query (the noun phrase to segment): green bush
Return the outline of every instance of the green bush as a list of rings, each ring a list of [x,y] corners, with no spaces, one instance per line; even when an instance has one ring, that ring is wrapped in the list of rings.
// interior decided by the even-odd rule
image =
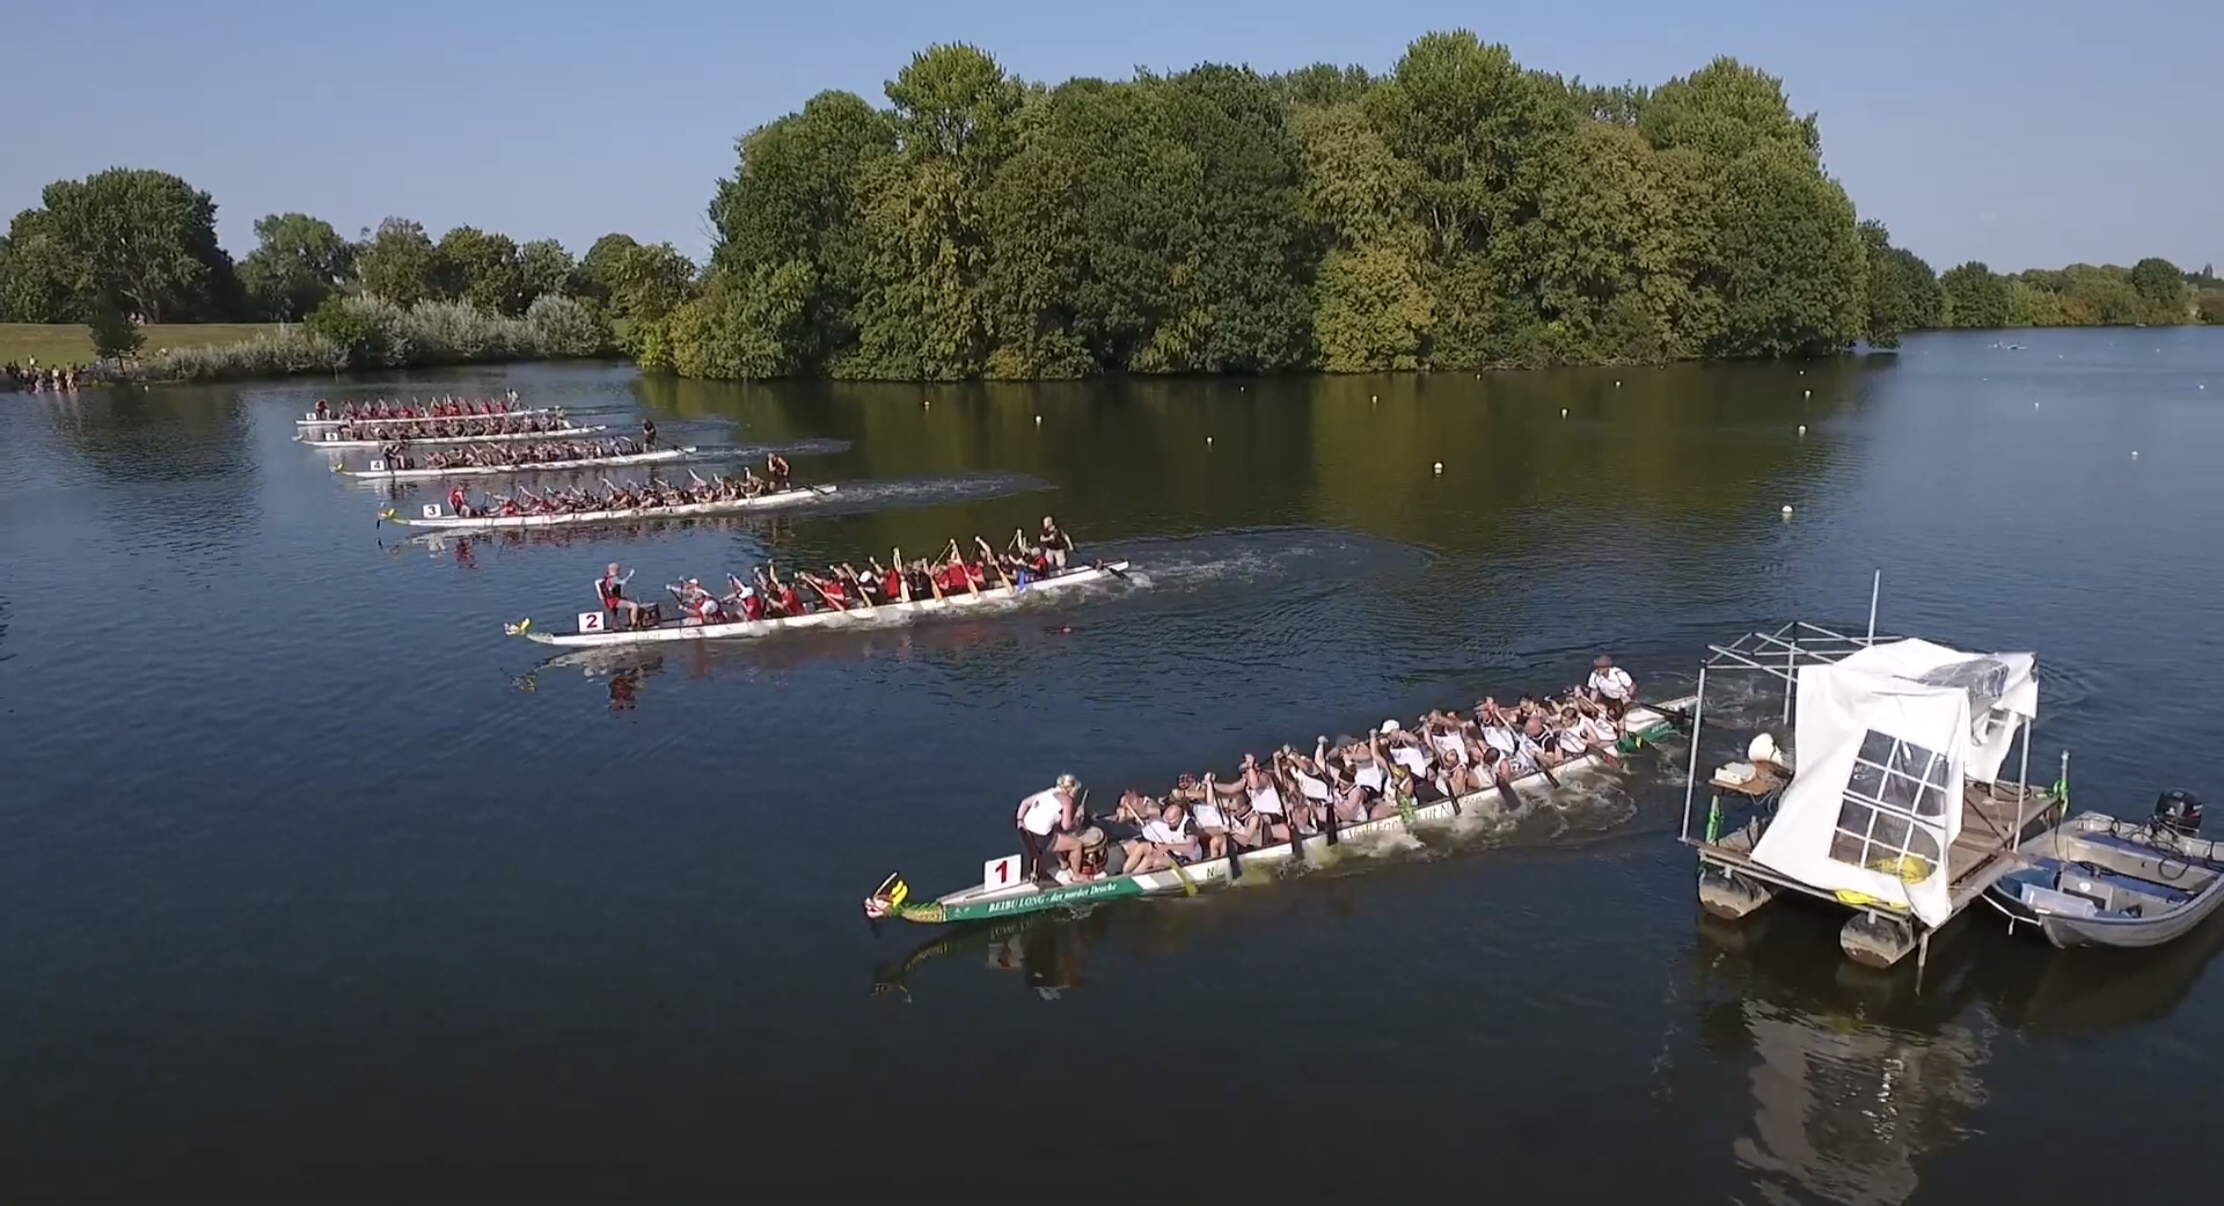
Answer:
[[[492,315],[460,302],[422,302],[406,308],[376,297],[330,296],[297,328],[243,342],[172,351],[140,362],[134,375],[155,380],[202,380],[491,362],[588,357],[602,354],[610,342],[606,331],[587,308],[568,298],[544,295],[521,319]]]

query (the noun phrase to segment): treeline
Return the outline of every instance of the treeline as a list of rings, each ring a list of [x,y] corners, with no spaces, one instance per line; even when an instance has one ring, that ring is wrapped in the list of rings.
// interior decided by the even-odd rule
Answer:
[[[2184,324],[2194,322],[2224,322],[2224,289],[2219,289],[2210,268],[2199,274],[2186,274],[2166,259],[2146,258],[2131,267],[2077,264],[2061,269],[1998,274],[1981,262],[1964,263],[1927,282],[1915,277],[1909,293],[1915,300],[1910,329],[1984,329],[2038,327]]]
[[[710,205],[718,240],[700,297],[676,309],[642,350],[647,361],[693,376],[927,379],[1070,377],[1105,372],[1367,371],[1812,354],[1896,340],[1914,316],[1901,254],[1823,169],[1816,119],[1792,112],[1778,79],[1725,58],[1657,88],[1597,87],[1519,66],[1506,49],[1460,31],[1421,37],[1385,76],[1321,65],[1278,76],[1210,64],[1177,74],[1045,85],[1014,78],[978,48],[947,44],[920,53],[886,86],[887,108],[832,91],[739,140],[739,164]]]
[[[426,303],[461,303],[489,320],[524,317],[544,297],[574,301],[605,334],[602,343],[623,346],[630,332],[656,323],[695,287],[696,266],[669,244],[644,245],[623,234],[605,235],[578,259],[553,238],[524,242],[464,225],[433,239],[418,222],[393,217],[351,241],[324,220],[298,213],[268,215],[254,223],[258,246],[236,264],[215,237],[216,204],[209,194],[166,172],[119,168],[46,186],[41,206],[18,213],[0,243],[0,322],[91,324],[104,353],[129,351],[133,324],[158,322],[303,321],[325,310],[326,326],[386,310],[338,307],[343,297],[387,303],[405,310]],[[569,341],[578,342],[577,323],[567,317]]]

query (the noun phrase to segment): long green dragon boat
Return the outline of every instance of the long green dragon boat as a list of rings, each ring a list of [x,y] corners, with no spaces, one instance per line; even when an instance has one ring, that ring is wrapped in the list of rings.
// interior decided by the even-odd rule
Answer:
[[[1310,862],[1344,841],[1361,840],[1427,824],[1448,822],[1469,808],[1508,816],[1503,800],[1521,785],[1553,787],[1566,777],[1600,769],[1596,755],[1588,755],[1457,798],[1411,808],[1399,816],[1333,826],[1297,841],[1240,851],[1234,857],[1218,858],[1135,875],[1114,875],[1071,884],[1040,886],[1031,882],[999,882],[995,869],[984,876],[984,882],[919,904],[910,901],[910,890],[900,873],[890,875],[863,904],[868,920],[897,919],[926,925],[959,924],[1000,920],[1031,913],[1083,907],[1126,898],[1179,893],[1189,894],[1303,857]],[[1625,734],[1616,747],[1627,755],[1685,726],[1696,696],[1631,708],[1625,718]],[[1009,875],[1008,859],[987,864]]]

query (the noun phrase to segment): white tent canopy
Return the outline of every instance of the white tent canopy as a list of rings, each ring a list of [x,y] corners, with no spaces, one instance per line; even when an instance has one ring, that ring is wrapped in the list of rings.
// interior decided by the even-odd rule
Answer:
[[[1795,742],[1799,766],[1774,819],[1753,851],[1754,860],[1806,884],[1906,908],[1928,924],[1941,924],[1951,914],[1949,852],[1961,828],[1964,780],[1993,781],[2019,726],[2037,715],[2036,659],[2030,654],[1972,655],[1917,639],[1872,645],[1831,664],[1803,666],[1798,670]]]

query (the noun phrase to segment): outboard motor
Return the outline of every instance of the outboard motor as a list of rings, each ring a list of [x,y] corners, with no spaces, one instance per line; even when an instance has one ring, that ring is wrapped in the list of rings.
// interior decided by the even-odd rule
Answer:
[[[2190,837],[2198,835],[2202,821],[2202,804],[2199,799],[2182,790],[2172,790],[2161,793],[2155,805],[2152,824],[2158,829],[2166,829],[2181,836]]]

